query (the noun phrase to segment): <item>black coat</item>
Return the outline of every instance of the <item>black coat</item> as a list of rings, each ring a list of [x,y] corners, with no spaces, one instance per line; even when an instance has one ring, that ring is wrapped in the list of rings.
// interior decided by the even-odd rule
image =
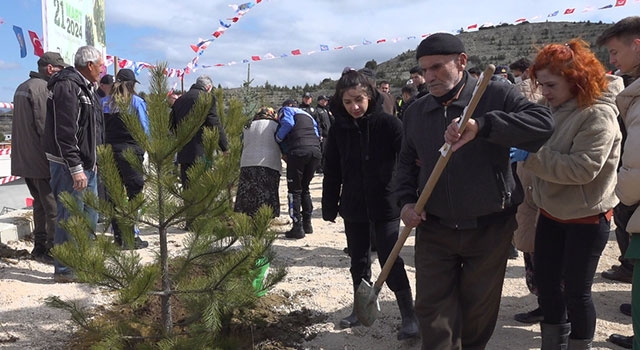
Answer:
[[[204,155],[204,146],[202,140],[202,134],[205,127],[217,128],[219,136],[219,147],[224,152],[229,149],[227,138],[223,127],[217,114],[217,106],[215,96],[212,96],[212,102],[205,120],[202,126],[195,136],[178,152],[177,157],[178,163],[185,164],[189,164],[194,163],[196,159]],[[195,104],[201,94],[207,93],[205,87],[193,83],[189,91],[175,101],[171,111],[171,119],[172,127],[175,128],[189,113]]]
[[[47,113],[44,132],[44,148],[48,161],[66,165],[72,174],[85,170],[93,170],[97,163],[96,147],[103,143],[103,118],[101,106],[92,88],[92,84],[73,67],[68,67],[51,76],[47,86],[50,92],[47,102]]]
[[[547,107],[530,102],[512,85],[495,82],[490,82],[471,117],[477,122],[479,131],[474,139],[452,154],[435,187],[425,207],[426,214],[452,220],[469,219],[504,212],[513,212],[515,207],[522,202],[523,192],[513,174],[509,159],[510,146],[533,152],[537,151],[553,133],[553,122],[550,111]],[[400,207],[408,203],[415,203],[440,157],[439,150],[444,143],[444,133],[453,119],[461,115],[471,99],[477,80],[468,76],[466,83],[459,94],[459,98],[446,106],[436,100],[434,96],[428,95],[414,101],[406,110],[403,119],[404,132],[402,149],[398,161],[398,168],[395,181],[397,185],[396,193]]]
[[[322,205],[323,220],[333,221],[339,212],[344,220],[357,222],[378,221],[394,219],[399,216],[399,209],[394,200],[392,179],[394,174],[397,156],[400,150],[402,141],[402,125],[399,119],[382,111],[382,98],[372,100],[365,116],[357,119],[352,118],[343,108],[333,108],[335,122],[330,129],[325,151]]]

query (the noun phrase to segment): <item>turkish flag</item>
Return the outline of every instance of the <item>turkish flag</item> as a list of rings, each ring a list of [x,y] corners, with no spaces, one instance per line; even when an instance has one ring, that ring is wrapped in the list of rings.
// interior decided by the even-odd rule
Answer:
[[[564,13],[565,15],[572,14],[575,10],[575,8],[569,8],[567,9],[566,9]]]
[[[292,50],[291,53],[293,55],[301,55],[301,50],[299,49],[295,49],[297,50]]]
[[[41,57],[44,53],[43,49],[42,44],[38,36],[35,32],[29,30],[28,33],[34,49],[34,55]]]
[[[615,5],[616,7],[623,6],[626,4],[626,0],[617,0]]]

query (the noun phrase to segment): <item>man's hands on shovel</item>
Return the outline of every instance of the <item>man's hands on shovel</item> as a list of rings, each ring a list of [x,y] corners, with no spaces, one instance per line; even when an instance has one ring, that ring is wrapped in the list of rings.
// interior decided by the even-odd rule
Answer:
[[[459,133],[460,126],[458,124],[460,117],[454,119],[450,125],[447,128],[444,135],[445,142],[451,145],[451,150],[454,152],[467,143],[472,140],[477,136],[478,132],[478,125],[476,121],[471,118],[467,121],[466,126],[462,134]]]
[[[466,126],[462,134],[459,133],[460,126],[459,125],[460,117],[453,120],[446,130],[444,136],[445,142],[451,145],[451,151],[454,152],[477,136],[479,130],[477,122],[471,118],[467,121]],[[401,210],[401,218],[405,226],[412,227],[419,226],[420,222],[426,220],[426,213],[423,209],[419,214],[415,210],[415,203],[406,203]]]
[[[403,206],[401,213],[401,218],[406,227],[415,227],[419,225],[421,221],[426,220],[426,213],[424,210],[420,213],[416,213],[415,208],[415,203],[408,203]]]

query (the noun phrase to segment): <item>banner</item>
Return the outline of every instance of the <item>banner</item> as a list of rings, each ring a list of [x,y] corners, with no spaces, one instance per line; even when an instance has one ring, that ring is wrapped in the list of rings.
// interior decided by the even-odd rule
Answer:
[[[20,57],[22,58],[26,57],[27,53],[27,51],[23,32],[22,28],[21,28],[17,26],[13,25],[13,30],[20,47]]]
[[[87,45],[94,46],[104,54],[106,50],[105,5],[105,0],[42,0],[43,34],[42,40],[44,51],[52,51],[59,52],[66,63],[73,65],[75,53],[79,47]]]

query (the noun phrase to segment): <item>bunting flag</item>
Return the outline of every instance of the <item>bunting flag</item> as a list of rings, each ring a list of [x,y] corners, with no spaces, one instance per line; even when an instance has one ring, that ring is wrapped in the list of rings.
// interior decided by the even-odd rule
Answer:
[[[44,52],[41,41],[36,33],[28,29],[28,33],[30,37],[30,39],[34,49],[34,55],[41,57],[44,53]]]
[[[21,28],[17,26],[13,25],[13,30],[14,32],[20,47],[20,57],[22,58],[26,57],[27,53],[27,50],[23,33],[22,28]]]
[[[198,59],[214,40],[218,39],[229,29],[253,8],[256,4],[261,3],[261,0],[258,0],[237,5],[229,5],[235,12],[234,16],[226,19],[231,23],[219,19],[219,27],[211,34],[212,38],[206,39],[199,38],[197,43],[189,46],[197,54],[183,69],[167,68],[165,73],[171,77],[176,76],[181,77],[196,71],[199,67],[203,68],[222,67],[235,65],[239,63],[247,64],[248,63],[279,58],[285,58],[293,56],[310,55],[320,52],[325,52],[333,50],[341,50],[346,47],[352,50],[360,46],[376,44],[381,44],[389,42],[395,43],[407,40],[411,40],[422,39],[432,34],[428,33],[419,35],[421,36],[411,35],[406,37],[386,38],[382,38],[374,41],[364,38],[361,43],[350,45],[336,45],[332,47],[326,44],[319,44],[320,51],[313,50],[306,52],[299,48],[284,52],[277,56],[270,53],[263,55],[252,55],[241,60],[224,63],[206,64],[199,64]],[[119,62],[120,66],[133,67],[137,75],[141,69],[151,67],[151,65],[123,59]],[[575,13],[576,8],[567,8],[563,10],[556,10],[548,14],[546,18],[561,15],[571,15]],[[521,17],[510,23],[515,24],[536,20],[541,20],[546,17],[537,15],[532,17]],[[476,22],[467,26],[467,30],[489,28],[495,26],[492,22],[486,22],[480,26]],[[596,9],[601,10],[628,5],[626,0],[616,0],[614,4],[604,6]],[[596,10],[593,6],[587,6],[582,11],[583,13]],[[112,56],[107,56],[106,65],[114,64]],[[459,29],[451,30],[452,33],[464,31],[464,27]],[[633,3],[640,3],[640,0],[634,0]],[[497,25],[509,24],[501,22]]]
[[[3,19],[1,17],[0,19],[0,25],[1,25],[5,23]]]

